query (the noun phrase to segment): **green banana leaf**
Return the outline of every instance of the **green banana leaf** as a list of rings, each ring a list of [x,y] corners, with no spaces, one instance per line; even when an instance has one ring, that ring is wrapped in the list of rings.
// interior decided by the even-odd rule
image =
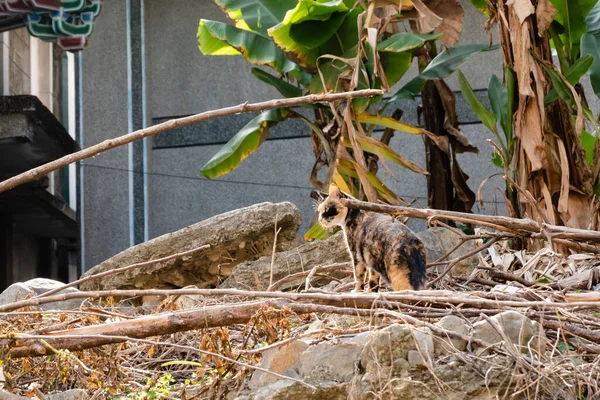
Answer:
[[[554,90],[556,90],[558,96],[562,99],[571,107],[576,107],[576,100],[573,95],[567,84],[563,78],[553,67],[543,60],[533,52],[531,53],[541,66],[548,75],[549,75],[553,85]]]
[[[391,36],[387,39],[377,45],[377,47],[388,85],[391,87],[399,81],[410,67],[412,63],[412,50],[419,48],[428,41],[440,38],[443,35],[433,34],[414,34],[405,32],[401,32]]]
[[[497,135],[498,134],[496,126],[496,118],[493,113],[488,110],[482,103],[476,95],[471,86],[462,72],[463,71],[458,70],[458,79],[461,90],[464,96],[471,108],[486,127]]]
[[[590,78],[592,86],[596,96],[600,97],[600,34],[593,35],[588,33],[583,35],[581,39],[581,53],[583,56],[587,55],[591,55],[594,59],[594,60],[590,68]]]
[[[428,41],[438,39],[443,36],[440,34],[417,34],[405,32],[401,32],[391,36],[377,45],[377,49],[380,51],[391,52],[407,52],[419,48]]]
[[[240,163],[257,149],[264,141],[268,137],[269,128],[283,121],[293,114],[288,108],[279,108],[263,112],[248,123],[213,156],[201,169],[201,174],[208,178],[213,179],[226,174],[238,167]]]
[[[325,228],[318,222],[317,222],[305,233],[304,238],[305,241],[316,240],[323,240],[331,236],[326,228]]]
[[[243,29],[251,30],[260,34],[268,38],[267,30],[283,21],[285,14],[296,6],[297,0],[214,0],[217,5],[233,20],[236,22],[236,26]]]
[[[596,143],[598,138],[594,136],[589,133],[584,129],[582,132],[581,139],[582,146],[584,147],[586,155],[586,159],[590,166],[594,164],[594,155]]]
[[[583,34],[585,34],[588,29],[587,25],[584,22],[587,16],[597,3],[597,0],[550,0],[557,10],[557,14],[555,17],[555,21],[564,27],[564,35],[573,49],[574,56]]]
[[[342,84],[339,79],[339,75],[351,69],[350,66],[339,60],[330,60],[328,61],[323,61],[319,63],[319,73],[314,74],[311,82],[309,88],[310,93],[314,94],[343,91]],[[320,78],[322,74],[323,80]],[[324,88],[323,81],[324,80],[325,87]]]
[[[255,77],[263,82],[268,84],[274,87],[284,96],[288,98],[297,97],[302,96],[302,90],[299,88],[282,79],[276,77],[258,68],[252,68],[251,72]]]
[[[269,39],[252,32],[219,22],[201,19],[200,21],[197,35],[199,43],[199,49],[205,55],[243,55],[246,60],[255,65],[265,65],[269,66],[281,74],[289,73],[298,80],[302,78],[302,73],[297,65],[285,57],[284,53]]]
[[[593,8],[587,15],[585,19],[586,24],[588,28],[587,33],[594,35],[600,35],[600,1],[597,1]]]
[[[338,29],[340,29],[347,15],[349,10],[342,0],[323,2],[315,0],[299,0],[295,8],[287,13],[281,23],[268,29],[268,33],[276,44],[286,52],[294,54],[300,65],[306,67],[315,67],[318,56],[329,52],[318,48],[335,35]]]
[[[441,79],[450,75],[464,64],[473,56],[481,52],[496,50],[499,45],[475,44],[470,44],[448,49],[437,55],[421,73],[421,74],[409,82],[395,93],[389,101],[392,102],[401,99],[412,99],[421,92],[425,81],[435,79]]]
[[[470,1],[478,10],[487,15],[488,11],[488,6],[485,0],[470,0]]]
[[[379,52],[380,58],[389,87],[393,86],[403,77],[410,67],[412,63],[413,57],[411,52]]]
[[[481,52],[493,51],[499,48],[500,45],[476,44],[459,46],[443,51],[435,57],[423,71],[420,75],[423,78],[428,80],[433,79],[439,79],[444,78],[450,75],[467,62],[469,58]]]
[[[505,136],[509,136],[512,135],[512,115],[509,119],[508,102],[508,89],[503,88],[500,80],[496,75],[492,75],[488,87],[488,96],[495,119],[502,129]]]
[[[576,85],[579,81],[591,67],[594,61],[594,59],[591,54],[587,54],[581,58],[576,61],[569,69],[565,75],[566,80],[572,85]],[[558,94],[556,89],[552,88],[545,98],[544,101],[545,105],[550,104],[558,98]]]

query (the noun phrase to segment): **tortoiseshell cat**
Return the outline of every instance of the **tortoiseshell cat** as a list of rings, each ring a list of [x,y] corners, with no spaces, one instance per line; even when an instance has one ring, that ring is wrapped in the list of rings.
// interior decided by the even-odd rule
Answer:
[[[363,291],[365,272],[367,267],[378,274],[371,273],[370,286],[378,285],[377,275],[392,287],[394,291],[407,290],[419,290],[425,286],[426,274],[426,261],[423,244],[414,234],[411,230],[402,223],[385,214],[367,212],[357,209],[350,209],[342,205],[340,199],[343,195],[336,186],[330,185],[329,196],[318,205],[319,221],[323,227],[341,226],[345,236],[347,245],[353,260],[356,286],[353,292]]]

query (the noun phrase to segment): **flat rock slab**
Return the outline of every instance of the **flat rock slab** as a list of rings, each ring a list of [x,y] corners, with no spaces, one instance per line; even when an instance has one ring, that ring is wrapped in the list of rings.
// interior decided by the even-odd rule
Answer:
[[[431,263],[435,262],[442,257],[446,255],[456,247],[460,245],[446,260],[451,260],[462,256],[476,249],[473,241],[466,241],[461,246],[461,237],[447,228],[439,227],[432,227],[421,232],[417,233],[417,237],[421,240],[425,247],[427,262]],[[462,260],[450,271],[450,276],[466,276],[470,274],[478,263],[478,259],[477,254]],[[448,265],[442,265],[437,268],[440,274]]]
[[[222,283],[221,288],[258,289],[268,289],[271,275],[271,268],[273,264],[273,283],[289,275],[305,271],[309,271],[316,266],[325,266],[340,263],[352,262],[343,236],[341,232],[323,240],[316,240],[287,251],[275,254],[274,259],[270,254],[255,261],[247,261],[236,266],[231,275]],[[283,290],[297,286],[305,280],[291,281],[278,289]]]
[[[122,273],[82,283],[80,287],[84,290],[93,290],[163,288],[183,287],[193,285],[200,288],[216,286],[219,280],[227,277],[235,266],[244,261],[253,260],[272,253],[276,219],[278,229],[281,229],[277,237],[277,251],[285,251],[296,246],[298,229],[301,223],[301,214],[296,206],[288,202],[281,203],[263,203],[221,214],[174,232],[159,237],[127,249],[86,272],[83,277],[102,272],[195,249],[204,245],[211,245],[209,249],[199,250],[192,254],[148,266],[130,270]]]

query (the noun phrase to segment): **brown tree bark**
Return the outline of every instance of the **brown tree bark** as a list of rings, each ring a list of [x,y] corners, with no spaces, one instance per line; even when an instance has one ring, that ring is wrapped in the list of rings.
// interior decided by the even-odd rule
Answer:
[[[441,210],[453,210],[453,202],[454,194],[453,185],[451,177],[451,165],[449,156],[435,145],[428,137],[424,136],[427,170],[429,174],[427,177],[428,201],[429,207]],[[446,136],[448,135],[444,128],[445,111],[442,102],[441,97],[433,81],[427,81],[422,92],[422,98],[424,125],[425,129],[439,136]]]
[[[497,22],[505,66],[515,71],[517,82],[513,114],[514,120],[515,145],[513,155],[513,165],[516,171],[515,182],[519,186],[518,205],[522,215],[540,222],[582,229],[598,229],[599,221],[598,209],[594,207],[594,197],[591,167],[586,162],[580,139],[583,117],[579,108],[575,122],[572,116],[573,112],[561,98],[545,107],[543,99],[552,87],[552,82],[542,65],[554,69],[547,26],[540,26],[540,22],[549,19],[549,8],[553,6],[547,2],[540,8],[541,2],[533,2],[532,10],[526,10],[517,2],[503,0],[489,2],[491,22]],[[540,246],[539,241],[529,241],[529,247],[533,250]]]

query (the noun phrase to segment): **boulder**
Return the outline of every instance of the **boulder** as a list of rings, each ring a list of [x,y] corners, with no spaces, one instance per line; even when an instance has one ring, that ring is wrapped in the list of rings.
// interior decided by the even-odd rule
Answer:
[[[374,398],[397,399],[427,399],[431,400],[477,398],[483,399],[494,398],[505,382],[506,372],[501,368],[490,368],[488,363],[483,359],[459,357],[451,355],[433,360],[438,341],[428,328],[417,328],[407,325],[395,324],[373,333],[360,355],[360,368],[351,383],[349,398],[355,400],[369,400]],[[494,360],[496,366],[508,366],[512,359],[498,355]],[[442,393],[438,384],[443,381]],[[484,377],[480,371],[487,371]],[[449,322],[445,320],[444,325],[448,326]]]
[[[414,350],[419,350],[421,354],[426,357],[432,357],[434,349],[433,337],[429,328],[415,328],[409,325],[403,324],[394,324],[371,334],[370,338],[361,353],[361,364],[367,374],[372,372],[376,373],[379,366],[390,366],[397,360],[401,358],[407,360],[409,351]]]
[[[236,400],[348,400],[348,384],[342,384],[331,382],[315,384],[316,391],[297,382],[286,380],[280,380],[250,393],[236,397]]]
[[[446,353],[452,353],[456,351],[466,351],[467,341],[462,339],[456,338],[448,335],[444,336],[438,336],[435,339],[435,351],[436,355],[440,355]],[[435,324],[449,332],[452,332],[468,336],[469,332],[469,326],[465,320],[453,315],[449,315],[444,317],[438,322]]]
[[[37,278],[24,282],[18,282],[11,285],[0,294],[0,305],[4,305],[36,296],[65,285],[64,283],[44,278]],[[84,299],[73,299],[65,301],[42,304],[38,306],[31,307],[40,310],[69,310],[78,309]],[[63,294],[67,293],[78,292],[76,288],[69,287],[56,294]]]
[[[363,345],[359,343],[346,342],[342,343],[322,342],[311,346],[301,354],[297,366],[297,370],[300,377],[305,381],[310,383],[325,382],[348,382],[352,380]]]
[[[457,234],[446,228],[440,227],[432,227],[416,234],[424,244],[427,260],[431,264],[447,254],[461,242],[460,238]],[[475,255],[460,261],[457,265],[455,265],[450,273],[453,276],[462,276],[469,275],[477,264],[478,260],[477,255]],[[466,241],[444,261],[459,257],[475,249],[474,245],[474,241]],[[441,265],[437,268],[439,272],[444,270],[447,265]]]
[[[277,227],[281,229],[277,237],[277,251],[284,251],[296,246],[298,229],[301,223],[300,213],[296,206],[288,202],[283,203],[263,203],[221,214],[177,231],[159,237],[127,249],[86,272],[83,277],[137,263],[160,258],[187,251],[206,245],[211,245],[208,249],[200,250],[192,254],[95,280],[91,280],[81,284],[81,290],[138,289],[183,287],[193,285],[203,288],[216,286],[220,279],[226,278],[235,266],[246,260],[254,260],[273,252],[274,223],[277,216]]]
[[[283,374],[290,369],[295,367],[301,353],[309,347],[307,343],[301,340],[294,340],[285,345],[266,350],[263,354],[259,367],[276,373]],[[254,372],[249,384],[250,389],[257,389],[275,382],[279,379],[275,376],[259,370]]]
[[[250,392],[238,395],[237,399],[296,400],[347,399],[350,382],[353,378],[363,345],[358,343],[341,343],[325,342],[310,346],[302,340],[295,340],[285,345],[265,351],[259,366],[290,377],[295,378],[315,386],[317,390],[313,391],[305,386],[293,381],[283,380],[260,371],[255,371],[248,385]]]
[[[272,264],[272,255],[265,256],[255,261],[248,261],[241,263],[234,267],[232,273],[219,287],[223,288],[256,289],[265,289],[269,286],[271,270],[273,264],[273,283],[289,275],[304,271],[309,271],[316,266],[322,266],[351,261],[342,232],[340,232],[324,240],[316,240],[302,245],[294,249],[276,254]],[[305,278],[289,283],[279,289],[284,290],[288,288],[295,287],[303,282]],[[311,282],[316,283],[320,281],[316,278]],[[257,288],[257,280],[261,287]]]
[[[473,338],[479,339],[490,344],[503,342],[502,347],[510,351],[512,345],[516,350],[529,355],[530,349],[535,353],[540,354],[544,353],[546,345],[546,338],[543,330],[540,324],[515,311],[505,311],[490,318],[506,335],[511,344],[505,343],[505,340],[495,327],[489,321],[485,320],[473,324]],[[480,354],[487,349],[477,346],[474,342],[473,349]]]

